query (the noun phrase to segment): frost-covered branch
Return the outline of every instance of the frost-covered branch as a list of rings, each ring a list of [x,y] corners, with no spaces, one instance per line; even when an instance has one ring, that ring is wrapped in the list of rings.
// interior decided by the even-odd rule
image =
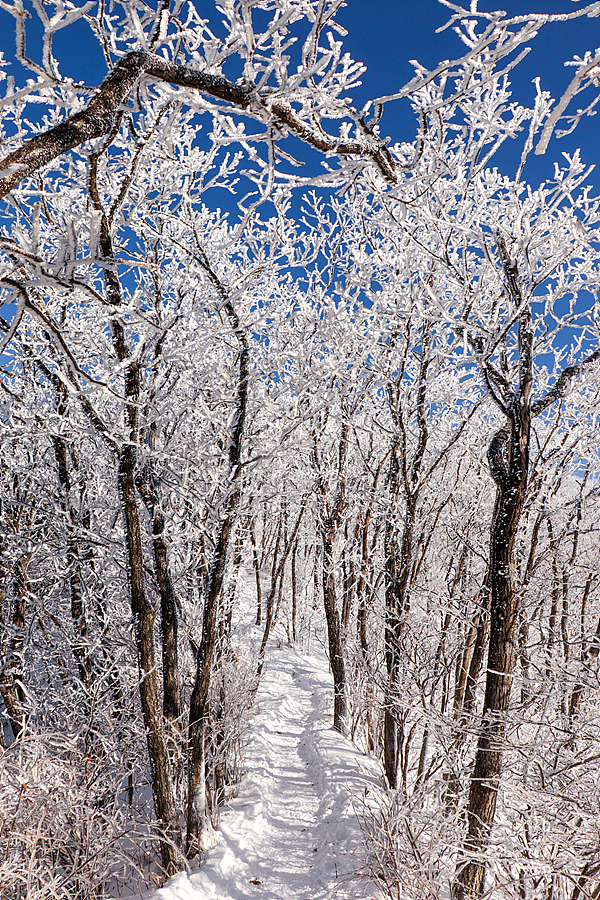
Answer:
[[[532,416],[535,417],[539,415],[560,399],[565,396],[572,381],[589,367],[600,359],[600,347],[578,363],[568,366],[563,370],[550,390],[532,404]]]
[[[127,99],[138,80],[143,74],[182,87],[188,87],[222,100],[244,107],[248,105],[252,88],[245,86],[236,86],[220,75],[210,75],[171,63],[152,53],[131,52],[117,65],[105,80],[87,107],[48,131],[37,135],[0,162],[0,198],[4,196],[24,178],[34,173],[62,154],[81,145],[86,141],[109,135],[115,126],[122,105]]]

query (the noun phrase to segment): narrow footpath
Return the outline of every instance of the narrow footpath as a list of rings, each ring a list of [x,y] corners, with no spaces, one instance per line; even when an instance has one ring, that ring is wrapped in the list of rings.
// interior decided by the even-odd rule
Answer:
[[[152,895],[158,900],[247,900],[255,897],[264,900],[346,900],[356,897],[374,897],[373,887],[366,890],[348,877],[358,864],[352,853],[360,841],[360,828],[353,811],[352,797],[359,798],[380,785],[377,761],[365,756],[331,728],[332,683],[326,658],[305,655],[275,647],[270,648],[249,729],[245,773],[237,796],[224,808],[216,846],[207,853],[203,866],[191,875],[179,874]]]

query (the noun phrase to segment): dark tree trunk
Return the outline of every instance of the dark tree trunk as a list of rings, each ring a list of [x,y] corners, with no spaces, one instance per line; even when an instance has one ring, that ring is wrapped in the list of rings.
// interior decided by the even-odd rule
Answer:
[[[335,582],[332,561],[335,530],[331,525],[323,536],[323,596],[328,636],[329,657],[334,683],[334,717],[333,728],[345,736],[347,732],[347,702],[345,665],[341,629],[335,594]]]
[[[397,689],[400,663],[400,642],[410,604],[409,588],[413,557],[413,539],[420,486],[419,476],[429,436],[426,409],[427,373],[431,359],[429,355],[430,324],[422,327],[419,370],[416,401],[417,444],[409,461],[407,429],[402,408],[401,380],[404,360],[397,380],[388,386],[388,399],[396,430],[390,454],[389,485],[392,510],[397,511],[401,485],[405,500],[404,520],[401,539],[398,544],[398,529],[394,521],[387,521],[384,541],[386,614],[385,649],[387,677],[384,716],[384,768],[390,789],[396,789],[400,747],[398,721],[401,712],[397,695]]]
[[[345,421],[342,425],[338,449],[336,490],[332,503],[328,505],[328,489],[322,475],[317,447],[318,443],[316,431],[313,435],[313,447],[312,452],[314,467],[318,474],[318,485],[322,507],[319,517],[319,526],[323,556],[322,580],[323,600],[327,627],[329,658],[334,684],[334,729],[345,735],[347,731],[347,701],[344,650],[339,612],[337,608],[333,559],[335,537],[346,501],[345,491],[346,483],[346,465],[348,442],[349,422]],[[315,596],[318,588],[318,580],[315,574]]]
[[[66,443],[62,437],[56,435],[53,439],[58,478],[62,493],[61,502],[67,530],[67,567],[69,582],[71,605],[71,617],[76,637],[73,652],[77,663],[80,680],[86,689],[90,688],[93,678],[93,668],[89,645],[84,599],[80,549],[73,531],[77,518],[71,503],[71,482],[69,472]],[[54,382],[57,393],[59,415],[66,416],[66,387],[57,377]]]
[[[398,727],[399,703],[397,695],[397,686],[399,674],[401,638],[409,604],[408,589],[412,551],[412,544],[416,509],[413,499],[410,495],[407,499],[407,504],[401,544],[399,553],[391,523],[386,528],[385,553],[386,595],[386,616],[385,645],[387,680],[384,714],[384,768],[389,787],[394,790],[397,786],[398,758],[399,750]]]
[[[241,498],[242,453],[248,397],[249,375],[249,347],[248,338],[225,288],[212,268],[204,250],[194,232],[198,256],[205,271],[219,295],[240,348],[238,377],[235,394],[235,409],[230,428],[228,451],[228,494],[225,499],[212,562],[209,571],[204,606],[202,636],[196,659],[196,676],[190,702],[189,726],[187,836],[186,841],[186,855],[190,858],[200,854],[202,834],[206,824],[205,737],[213,656],[217,634],[217,612],[224,574],[229,540],[237,517]]]
[[[475,713],[476,692],[485,652],[487,641],[490,601],[489,570],[479,595],[480,607],[474,625],[474,641],[464,685],[464,691],[460,705],[460,711],[458,717],[461,725],[466,726]]]
[[[534,333],[530,305],[521,292],[516,262],[510,257],[504,238],[498,231],[496,239],[505,278],[505,290],[518,314],[518,383],[514,386],[505,375],[486,361],[482,362],[482,375],[494,400],[506,417],[508,423],[492,439],[488,453],[491,474],[497,486],[497,494],[491,531],[489,577],[490,601],[490,632],[484,708],[474,768],[471,778],[467,816],[468,829],[453,891],[458,900],[482,897],[485,885],[485,858],[495,814],[506,729],[505,725],[516,658],[516,641],[519,618],[519,603],[514,581],[514,551],[515,539],[524,504],[528,478],[531,418],[541,414],[564,395],[573,378],[600,358],[600,348],[578,363],[565,368],[544,396],[532,401]]]
[[[342,635],[345,640],[352,608],[353,596],[356,586],[355,567],[353,556],[353,551],[358,541],[359,531],[360,526],[357,521],[354,531],[352,542],[349,542],[349,533],[348,522],[346,522],[344,533],[344,542],[342,556],[343,586],[343,598],[341,618],[341,623]]]
[[[154,630],[155,612],[145,596],[143,556],[138,510],[135,496],[134,475],[136,463],[135,449],[127,444],[119,456],[118,481],[125,522],[129,585],[140,676],[140,696],[149,753],[153,794],[156,812],[167,840],[161,841],[162,864],[166,874],[171,875],[182,868],[181,845],[181,835],[177,810],[175,805],[168,754],[164,735],[160,710],[154,647]]]
[[[239,490],[234,488],[228,500],[227,511],[220,527],[204,603],[202,635],[196,659],[196,675],[190,702],[189,727],[188,795],[186,854],[189,858],[197,856],[203,848],[201,844],[202,832],[206,824],[205,750],[205,732],[207,720],[212,663],[217,634],[217,613],[225,569],[228,544],[239,504]]]
[[[271,569],[270,587],[265,606],[265,619],[259,654],[259,661],[257,669],[257,679],[261,677],[263,668],[264,656],[266,648],[273,622],[273,614],[277,585],[280,572],[279,567],[279,549],[281,538],[283,519],[283,514],[279,514]],[[257,624],[259,624],[258,619],[257,614]]]
[[[26,714],[26,697],[23,686],[23,654],[25,646],[25,617],[27,590],[27,559],[23,557],[17,561],[15,576],[13,582],[13,598],[11,624],[10,629],[11,633],[7,652],[2,669],[0,680],[0,688],[15,740],[19,738],[23,730]]]
[[[291,564],[291,581],[292,603],[292,644],[296,645],[297,635],[297,584],[296,565],[297,549],[298,545],[296,540],[292,551]]]
[[[137,455],[136,446],[139,440],[139,417],[140,379],[139,362],[132,361],[124,327],[117,313],[121,305],[121,291],[117,274],[111,267],[104,267],[107,300],[115,311],[111,322],[113,347],[121,364],[128,361],[125,380],[125,395],[128,401],[125,410],[125,424],[128,434],[118,455],[118,486],[125,526],[127,571],[140,678],[140,697],[148,747],[154,805],[165,839],[161,841],[162,868],[168,876],[182,869],[184,863],[181,852],[182,841],[159,702],[158,681],[155,663],[154,632],[155,612],[145,595],[143,551],[135,489],[135,478],[137,474]],[[104,259],[113,260],[114,256],[108,218],[102,205],[97,186],[98,153],[90,158],[88,187],[93,205],[100,214],[100,248]]]
[[[254,529],[254,522],[250,521],[250,534],[253,556],[253,564],[255,577],[257,601],[255,625],[259,626],[261,625],[262,615],[262,595],[260,575],[260,567],[256,544],[256,541]]]
[[[492,525],[490,569],[491,600],[490,617],[490,630],[486,687],[482,720],[473,773],[471,779],[467,815],[468,831],[464,846],[468,860],[459,871],[457,885],[457,898],[481,897],[484,889],[485,867],[484,855],[487,848],[494,819],[502,764],[503,747],[505,739],[505,719],[508,709],[516,657],[516,634],[518,619],[518,598],[513,579],[515,537],[525,495],[527,471],[527,455],[520,452],[521,441],[505,429],[493,439],[505,445],[510,440],[512,457],[518,454],[521,458],[511,462],[500,483],[496,515]]]
[[[162,669],[163,667],[163,714],[167,722],[178,729],[182,711],[180,693],[178,651],[178,622],[177,603],[167,559],[167,547],[164,535],[165,524],[158,497],[158,487],[152,474],[146,467],[135,482],[149,514],[151,525],[155,575],[161,602]]]
[[[516,390],[505,392],[501,404],[509,422],[492,439],[488,453],[491,474],[497,486],[497,494],[491,530],[489,575],[490,597],[490,631],[485,695],[480,732],[470,787],[467,814],[467,831],[454,889],[457,900],[482,897],[485,885],[485,858],[495,814],[506,731],[506,720],[516,659],[516,640],[519,608],[518,595],[514,582],[514,551],[515,539],[526,495],[529,461],[532,380],[533,376],[533,330],[531,313],[520,292],[515,264],[509,257],[503,239],[499,236],[498,245],[510,293],[523,310],[519,320],[518,346],[519,354],[519,382]]]
[[[286,538],[284,549],[275,569],[275,563],[280,535],[278,535],[275,548],[270,590],[267,599],[265,625],[259,653],[259,662],[257,670],[257,677],[260,678],[262,674],[265,653],[268,640],[273,623],[275,598],[278,585],[281,592],[286,562],[291,549],[296,546],[296,538],[306,505],[306,500],[304,500],[290,536]],[[281,529],[281,520],[278,528]]]

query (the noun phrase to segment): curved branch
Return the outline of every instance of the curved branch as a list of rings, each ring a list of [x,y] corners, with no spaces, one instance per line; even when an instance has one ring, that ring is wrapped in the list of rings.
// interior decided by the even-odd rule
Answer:
[[[295,114],[291,106],[286,103],[276,102],[271,105],[270,109],[280,123],[285,125],[299,138],[324,153],[334,153],[343,156],[370,156],[386,180],[393,183],[397,182],[394,162],[387,148],[379,139],[374,147],[355,141],[341,141],[319,129],[312,129]]]
[[[44,133],[37,135],[0,162],[0,199],[4,196],[23,179],[64,153],[79,146],[86,141],[108,135],[113,129],[122,104],[128,97],[137,81],[144,74],[175,85],[191,88],[242,107],[247,106],[254,88],[247,85],[236,85],[220,75],[210,75],[171,63],[152,53],[135,51],[123,58],[108,75],[86,108]]]
[[[170,84],[195,90],[243,109],[248,107],[253,97],[258,98],[257,88],[252,84],[235,84],[220,74],[209,74],[170,62],[151,52],[134,51],[125,56],[108,75],[85,108],[58,125],[34,137],[0,162],[0,199],[7,195],[21,180],[37,171],[58,157],[87,141],[109,135],[116,125],[123,104],[142,75]],[[261,106],[276,122],[288,128],[302,140],[322,152],[350,156],[370,156],[387,181],[396,181],[392,157],[385,145],[371,133],[373,143],[341,140],[309,126],[295,113],[289,104],[276,101],[270,104],[266,95],[261,101]]]

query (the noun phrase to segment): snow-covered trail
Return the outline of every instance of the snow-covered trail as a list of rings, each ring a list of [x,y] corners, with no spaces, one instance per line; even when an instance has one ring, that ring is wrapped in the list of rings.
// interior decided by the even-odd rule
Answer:
[[[332,683],[325,657],[305,656],[292,650],[270,648],[250,725],[245,774],[237,797],[224,809],[216,847],[208,853],[201,869],[190,876],[180,874],[153,895],[162,900],[244,900],[255,897],[264,900],[323,900],[333,897],[343,900],[356,895],[347,876],[357,862],[351,855],[360,837],[360,828],[352,810],[351,798],[379,785],[379,770],[375,761],[359,752],[354,745],[331,729]]]

